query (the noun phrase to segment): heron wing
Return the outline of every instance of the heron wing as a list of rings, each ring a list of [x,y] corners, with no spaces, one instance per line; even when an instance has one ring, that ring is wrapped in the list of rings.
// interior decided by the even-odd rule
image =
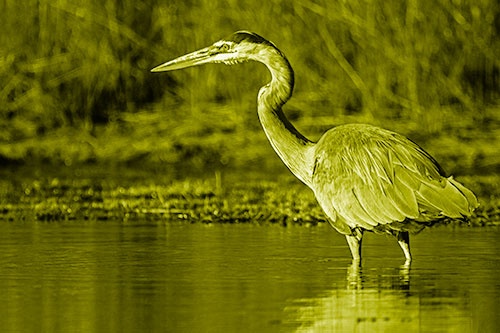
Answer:
[[[328,132],[317,144],[315,166],[313,174],[313,188],[320,203],[331,220],[338,220],[346,224],[351,228],[359,226],[371,230],[377,225],[403,221],[407,219],[424,221],[445,216],[456,218],[469,215],[477,205],[477,201],[473,193],[451,177],[446,179],[442,170],[432,157],[416,144],[402,136],[392,132],[366,125],[346,125]]]

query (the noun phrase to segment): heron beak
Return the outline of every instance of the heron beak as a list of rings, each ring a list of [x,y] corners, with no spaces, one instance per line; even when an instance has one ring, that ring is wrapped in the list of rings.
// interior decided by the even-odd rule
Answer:
[[[151,70],[151,72],[158,72],[175,70],[203,64],[212,61],[214,53],[211,47],[207,47],[197,51],[190,53],[167,62],[156,67]]]

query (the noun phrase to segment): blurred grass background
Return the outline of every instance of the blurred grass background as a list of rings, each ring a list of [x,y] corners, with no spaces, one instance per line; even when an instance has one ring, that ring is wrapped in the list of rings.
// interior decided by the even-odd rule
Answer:
[[[296,73],[295,95],[285,106],[286,115],[305,135],[314,140],[330,127],[347,122],[371,123],[399,132],[411,138],[436,157],[447,171],[455,174],[500,172],[500,4],[495,0],[466,1],[368,0],[333,1],[324,0],[270,1],[264,2],[225,0],[162,1],[158,0],[135,1],[5,0],[0,2],[0,161],[3,166],[43,164],[72,166],[83,164],[161,166],[167,168],[186,166],[201,170],[212,166],[283,168],[269,145],[257,119],[256,98],[258,90],[270,77],[264,66],[252,62],[235,67],[211,65],[161,74],[149,73],[152,67],[183,54],[205,46],[238,30],[251,30],[274,42],[288,57]]]

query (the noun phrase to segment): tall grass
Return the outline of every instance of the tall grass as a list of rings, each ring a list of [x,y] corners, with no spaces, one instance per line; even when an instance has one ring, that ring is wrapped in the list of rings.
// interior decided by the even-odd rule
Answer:
[[[0,155],[4,161],[30,161],[34,158],[70,164],[80,161],[122,161],[145,160],[173,163],[189,160],[202,167],[208,163],[244,163],[264,160],[272,153],[259,127],[255,112],[255,94],[268,77],[265,67],[249,63],[236,68],[221,66],[208,66],[160,75],[150,74],[149,69],[166,60],[207,45],[239,29],[252,30],[273,41],[287,56],[295,69],[297,82],[294,97],[287,105],[287,114],[298,127],[314,140],[329,127],[347,121],[360,121],[383,125],[430,143],[432,153],[439,153],[443,142],[453,146],[471,138],[462,138],[464,131],[480,128],[470,136],[489,142],[500,137],[499,101],[500,97],[500,6],[496,0],[471,1],[363,0],[341,1],[305,0],[289,1],[273,0],[265,2],[227,0],[162,1],[158,0],[136,1],[5,0],[0,3],[0,142]],[[471,168],[481,155],[497,156],[498,150],[477,145],[468,154],[469,162],[457,161]]]

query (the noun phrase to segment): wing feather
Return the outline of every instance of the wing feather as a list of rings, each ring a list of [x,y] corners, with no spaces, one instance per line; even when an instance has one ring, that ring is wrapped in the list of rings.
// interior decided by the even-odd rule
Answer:
[[[384,224],[388,221],[393,221],[404,220],[404,217],[394,206],[386,197],[380,195],[380,193],[372,192],[364,193],[358,196],[360,202],[364,209],[369,212],[376,224]]]
[[[446,216],[454,218],[458,218],[470,215],[473,209],[477,207],[477,199],[473,196],[472,192],[459,183],[450,178],[444,178],[444,183],[443,185],[432,182],[422,182],[422,185],[417,192],[422,201],[426,202],[428,206],[432,207]],[[464,188],[463,192],[458,187]],[[468,192],[466,196],[464,192]]]
[[[358,225],[366,229],[370,229],[377,224],[369,215],[365,213],[364,209],[362,208],[353,191],[347,191],[341,194],[344,199],[345,197],[344,203],[339,205],[335,201],[333,205],[339,214],[343,216],[345,220],[350,221],[358,221]]]
[[[450,184],[454,186],[460,193],[464,195],[468,204],[469,210],[470,211],[478,207],[478,203],[477,199],[471,190],[470,190],[465,187],[460,183],[454,180],[452,176],[451,176],[446,180],[448,180]]]
[[[313,188],[320,203],[327,214],[333,216],[332,221],[337,220],[347,224],[349,228],[360,227],[371,230],[378,225],[388,224],[397,222],[401,224],[407,219],[421,221],[432,216],[442,216],[457,217],[468,216],[477,206],[477,200],[472,192],[452,178],[445,178],[442,169],[433,158],[415,143],[395,133],[366,125],[344,125],[326,133],[318,143],[316,149],[316,162],[313,177]],[[337,230],[346,230],[344,225]]]
[[[416,218],[419,214],[418,205],[415,194],[413,188],[406,183],[401,180],[399,173],[395,173],[395,178],[394,185],[389,192],[390,196],[390,200],[394,203],[398,210],[404,215],[409,218]]]

